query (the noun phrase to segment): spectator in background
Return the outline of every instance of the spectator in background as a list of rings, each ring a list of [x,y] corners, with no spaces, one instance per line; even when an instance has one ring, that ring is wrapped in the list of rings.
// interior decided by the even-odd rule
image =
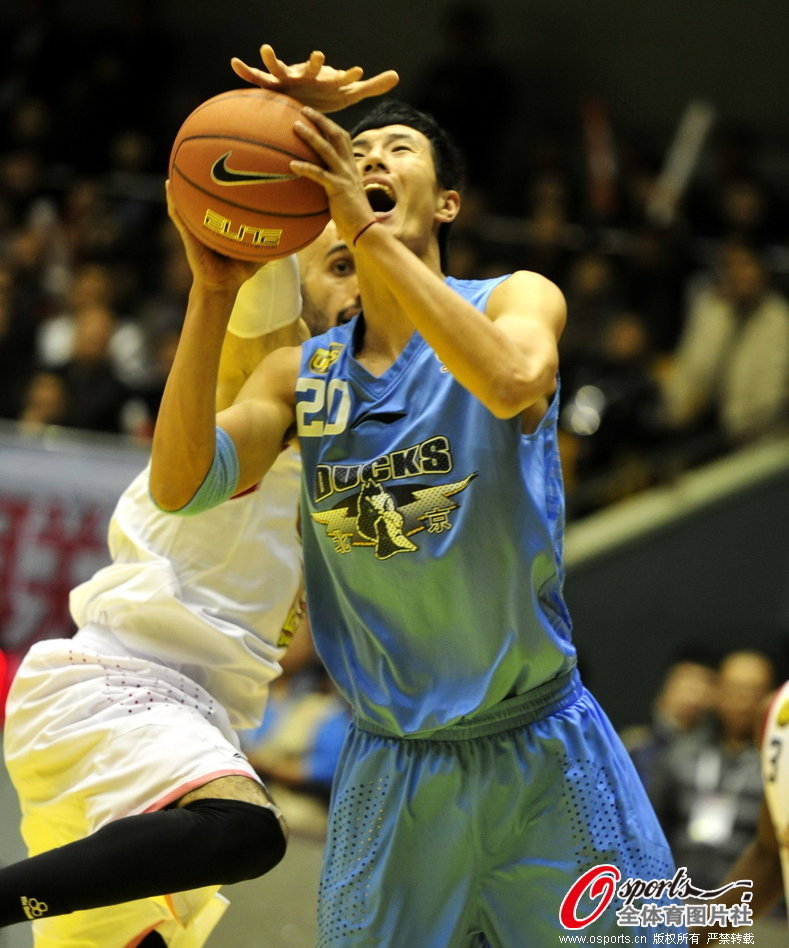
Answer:
[[[0,264],[0,418],[11,419],[17,417],[21,409],[23,393],[32,373],[34,358],[34,324],[23,307],[14,285],[14,273],[9,265]]]
[[[462,1],[447,5],[441,17],[444,50],[427,66],[411,99],[416,107],[431,114],[453,136],[465,158],[469,186],[473,189],[487,189],[496,183],[497,159],[506,140],[513,114],[514,84],[511,74],[488,48],[493,26],[491,12],[486,4]]]
[[[39,433],[44,428],[50,425],[61,425],[65,424],[68,408],[68,393],[66,384],[61,374],[50,370],[40,370],[33,373],[24,390],[18,417],[22,430],[31,434]]]
[[[713,706],[713,727],[679,738],[661,758],[661,764],[650,783],[649,791],[678,865],[686,867],[693,884],[703,888],[715,888],[756,830],[762,795],[762,786],[758,734],[764,702],[775,683],[772,661],[761,652],[744,650],[726,654],[719,666]]]
[[[259,727],[240,734],[242,748],[255,769],[280,802],[293,828],[322,833],[326,830],[327,809],[333,776],[339,759],[342,743],[351,719],[349,707],[336,690],[315,653],[306,616],[294,635],[287,652],[281,660],[282,675],[271,683],[265,714]]]
[[[701,652],[689,650],[678,656],[668,667],[653,705],[651,721],[645,725],[637,725],[624,729],[620,735],[648,792],[652,789],[656,774],[660,772],[663,757],[678,738],[699,733],[709,725],[715,691],[716,671],[712,660]]]
[[[576,517],[650,485],[661,471],[655,456],[663,440],[658,407],[659,399],[655,368],[656,353],[651,344],[648,325],[639,311],[619,310],[601,319],[595,351],[590,351],[585,362],[580,362],[564,391],[561,425],[567,439],[572,439],[573,488],[570,494],[571,510]]]
[[[623,289],[627,304],[641,312],[646,320],[654,347],[658,353],[669,354],[675,350],[682,327],[685,285],[691,268],[687,240],[675,231],[644,223],[629,230],[628,251],[623,255],[621,268]]]
[[[181,248],[163,239],[154,242],[157,247],[158,267],[154,288],[144,296],[135,313],[135,318],[147,339],[158,337],[160,333],[174,330],[180,332],[183,316],[191,282],[191,272],[185,260]]]
[[[129,433],[143,440],[149,440],[152,436],[165,384],[175,353],[180,333],[178,328],[165,328],[158,330],[147,338],[147,360],[148,372],[145,381],[135,389],[135,395],[127,415]]]
[[[73,345],[70,359],[57,370],[65,385],[66,395],[66,408],[62,422],[66,426],[87,430],[120,433],[126,430],[124,410],[131,397],[131,392],[120,379],[113,364],[110,351],[111,338],[116,327],[116,320],[111,310],[97,303],[81,308],[75,317]]]
[[[703,453],[713,456],[729,447],[739,445],[774,430],[786,421],[789,407],[789,300],[773,288],[763,260],[758,253],[744,245],[734,244],[723,247],[713,285],[699,291],[691,303],[683,333],[664,380],[663,395],[667,422],[672,430],[689,439],[700,435]]]
[[[696,236],[715,241],[741,240],[763,249],[771,242],[786,239],[786,194],[780,194],[760,168],[761,145],[752,127],[722,127],[712,141],[712,159],[710,173],[692,189],[687,202],[687,214],[692,231]]]
[[[121,319],[115,311],[118,278],[115,268],[103,263],[93,261],[83,263],[75,269],[67,293],[65,309],[42,323],[39,329],[37,344],[39,361],[45,368],[62,369],[73,357],[81,314],[86,309],[98,308],[112,313],[112,325],[107,347],[114,373],[126,386],[133,387],[143,384],[147,376],[145,344],[143,331],[135,320]]]
[[[577,378],[590,358],[595,359],[599,357],[601,348],[601,332],[608,319],[621,308],[623,301],[617,268],[613,259],[597,250],[588,250],[577,257],[570,266],[563,289],[567,300],[568,322],[560,343],[560,357],[562,361],[562,385],[564,390],[574,390],[577,386]]]

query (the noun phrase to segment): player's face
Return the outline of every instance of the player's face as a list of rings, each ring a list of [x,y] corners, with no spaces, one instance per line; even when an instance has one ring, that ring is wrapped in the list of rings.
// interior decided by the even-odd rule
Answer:
[[[421,132],[404,125],[393,125],[360,133],[353,141],[354,154],[371,207],[377,220],[391,228],[405,244],[418,253],[437,231],[440,224],[453,220],[459,209],[459,197],[457,192],[440,188],[437,181],[431,143]]]
[[[334,222],[329,222],[322,234],[298,255],[301,274],[303,305],[302,315],[313,335],[348,321],[360,311],[361,307],[353,256],[345,243],[339,238]]]

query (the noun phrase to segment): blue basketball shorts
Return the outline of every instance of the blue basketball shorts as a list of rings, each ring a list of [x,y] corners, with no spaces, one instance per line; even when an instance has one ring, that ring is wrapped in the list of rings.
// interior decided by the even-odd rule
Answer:
[[[668,846],[630,759],[604,713],[574,671],[525,695],[509,699],[471,722],[454,726],[429,739],[394,738],[359,720],[351,724],[335,779],[318,901],[319,948],[403,948],[466,948],[483,945],[495,948],[539,948],[561,944],[560,905],[570,889],[588,869],[605,864],[617,866],[622,878],[670,879],[675,871]],[[618,926],[616,899],[582,934],[632,936],[642,930]],[[578,917],[588,918],[599,901],[590,898],[578,907]],[[650,927],[645,945],[666,927]]]

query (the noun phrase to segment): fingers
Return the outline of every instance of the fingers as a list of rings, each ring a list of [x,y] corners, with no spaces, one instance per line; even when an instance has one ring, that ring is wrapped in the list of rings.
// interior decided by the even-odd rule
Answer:
[[[313,51],[310,55],[305,72],[305,75],[310,78],[314,78],[319,73],[325,62],[325,55],[320,51]]]
[[[295,159],[290,162],[289,167],[292,172],[300,177],[309,179],[322,186],[324,186],[325,170],[318,166],[305,161]]]
[[[355,82],[360,80],[363,75],[363,67],[355,66],[347,69],[338,71],[336,79],[337,84],[341,86]]]
[[[386,70],[368,79],[364,84],[368,88],[367,95],[379,95],[384,94],[390,91],[399,83],[399,74],[394,70]]]
[[[278,82],[274,78],[261,70],[254,67],[251,67],[236,57],[231,58],[231,66],[234,72],[242,79],[247,82],[265,88],[274,88]]]
[[[303,113],[313,124],[297,120],[293,127],[296,132],[320,157],[324,167],[308,162],[302,161],[294,161],[290,163],[291,171],[327,187],[328,183],[328,173],[342,172],[344,161],[351,160],[350,138],[345,130],[322,113],[305,106]],[[352,166],[355,174],[355,165]]]
[[[263,44],[260,48],[260,55],[264,64],[271,74],[280,79],[286,78],[288,74],[288,68],[286,63],[279,59],[277,57],[272,46],[268,44]]]
[[[346,90],[348,105],[356,103],[366,98],[386,94],[399,83],[399,75],[393,70],[389,70],[361,82],[355,83],[352,88]]]
[[[165,182],[165,188],[167,211],[169,216],[179,231],[184,230],[184,224],[175,206],[171,188],[170,180],[168,178]]]
[[[350,137],[345,129],[340,126],[323,113],[306,106],[301,110],[317,129],[317,131],[304,122],[297,121],[294,126],[300,136],[318,152],[325,159],[332,151],[340,155],[344,153],[350,155]]]

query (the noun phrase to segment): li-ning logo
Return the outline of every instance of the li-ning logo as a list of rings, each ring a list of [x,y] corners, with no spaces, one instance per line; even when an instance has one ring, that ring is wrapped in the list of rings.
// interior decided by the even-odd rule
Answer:
[[[290,173],[272,173],[238,170],[227,167],[227,159],[233,154],[231,149],[216,160],[211,169],[211,180],[222,186],[234,186],[267,183],[296,179],[297,175]]]
[[[43,916],[49,911],[48,904],[34,898],[30,899],[22,895],[21,900],[22,908],[27,918],[32,920]]]

